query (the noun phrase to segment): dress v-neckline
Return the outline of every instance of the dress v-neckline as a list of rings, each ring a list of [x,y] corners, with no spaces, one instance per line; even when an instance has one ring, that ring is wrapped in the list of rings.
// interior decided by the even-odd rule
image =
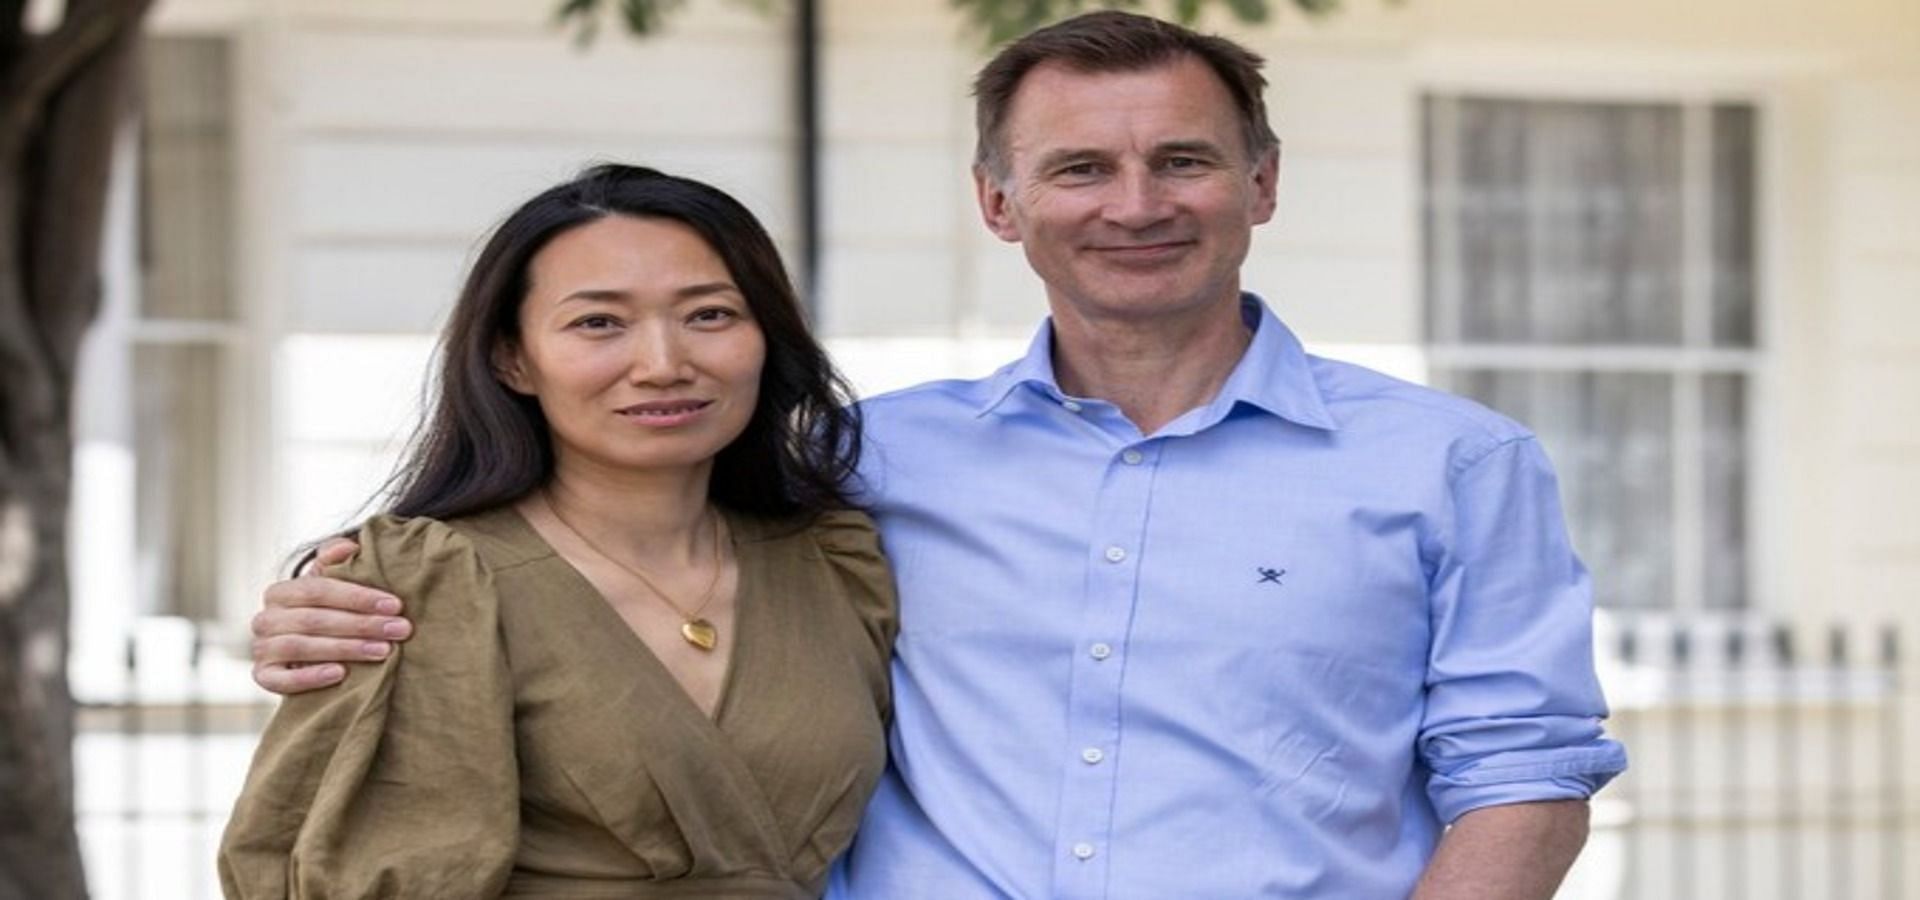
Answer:
[[[508,506],[516,527],[524,529],[530,539],[549,553],[576,582],[575,587],[591,599],[596,610],[587,614],[600,621],[601,627],[622,633],[614,640],[628,642],[628,656],[664,680],[686,710],[718,732],[724,733],[723,721],[732,706],[744,659],[749,655],[749,644],[758,630],[750,620],[753,616],[750,612],[758,603],[748,602],[759,582],[756,563],[739,552],[741,522],[737,516],[716,507],[727,523],[728,541],[733,545],[737,571],[734,595],[733,643],[712,712],[703,709],[686,687],[589,578],[551,544],[519,509]]]

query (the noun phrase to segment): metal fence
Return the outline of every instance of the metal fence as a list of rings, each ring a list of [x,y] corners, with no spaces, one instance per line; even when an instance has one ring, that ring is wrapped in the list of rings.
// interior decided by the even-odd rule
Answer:
[[[1905,859],[1916,836],[1903,755],[1906,729],[1899,632],[1891,626],[1870,629],[1847,625],[1803,629],[1738,620],[1729,622],[1648,623],[1622,630],[1613,638],[1609,692],[1616,707],[1610,730],[1628,744],[1634,767],[1604,794],[1619,844],[1618,890],[1608,896],[1627,898],[1905,900],[1914,884]]]
[[[1609,729],[1628,744],[1634,767],[1596,801],[1594,836],[1561,897],[1575,900],[1906,900],[1920,885],[1905,858],[1920,847],[1905,770],[1901,643],[1896,629],[1841,626],[1803,630],[1742,620],[1726,622],[1641,622],[1602,634],[1599,657],[1615,712]],[[92,889],[98,900],[219,897],[213,858],[226,814],[244,776],[257,733],[271,713],[271,700],[245,687],[245,662],[211,653],[196,637],[186,653],[143,653],[129,642],[118,698],[83,704],[76,747],[80,822]]]

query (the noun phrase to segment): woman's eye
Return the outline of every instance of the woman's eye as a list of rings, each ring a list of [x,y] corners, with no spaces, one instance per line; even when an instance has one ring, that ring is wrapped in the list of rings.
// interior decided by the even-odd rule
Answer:
[[[578,318],[571,323],[573,327],[585,330],[605,330],[618,326],[618,320],[611,316],[605,315],[589,315]]]
[[[692,320],[699,323],[712,323],[729,321],[741,317],[737,311],[726,307],[707,307],[697,311],[692,315]]]

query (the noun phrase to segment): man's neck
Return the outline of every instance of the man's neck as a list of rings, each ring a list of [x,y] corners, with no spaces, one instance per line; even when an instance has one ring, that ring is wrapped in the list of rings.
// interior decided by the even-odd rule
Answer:
[[[1159,318],[1093,319],[1054,312],[1052,359],[1058,384],[1069,395],[1100,399],[1115,404],[1143,434],[1151,434],[1186,412],[1209,402],[1216,396],[1248,347],[1253,335],[1241,318],[1237,296],[1230,304],[1210,307],[1195,315]]]

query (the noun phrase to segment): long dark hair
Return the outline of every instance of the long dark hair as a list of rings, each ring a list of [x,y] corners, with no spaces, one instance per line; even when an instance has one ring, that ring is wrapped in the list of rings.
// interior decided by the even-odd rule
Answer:
[[[809,514],[850,506],[848,486],[860,449],[859,419],[846,384],[809,331],[793,287],[772,240],[754,216],[733,197],[707,184],[640,167],[603,163],[527,201],[496,228],[473,265],[441,340],[433,407],[415,435],[385,493],[392,498],[387,511],[402,516],[456,517],[509,503],[546,484],[554,470],[554,453],[549,428],[536,399],[509,390],[495,375],[495,348],[518,337],[518,312],[528,290],[530,261],[551,239],[568,230],[613,215],[674,220],[695,229],[722,259],[764,335],[766,350],[757,406],[743,432],[716,455],[708,495],[717,504],[736,511],[778,516]]]

